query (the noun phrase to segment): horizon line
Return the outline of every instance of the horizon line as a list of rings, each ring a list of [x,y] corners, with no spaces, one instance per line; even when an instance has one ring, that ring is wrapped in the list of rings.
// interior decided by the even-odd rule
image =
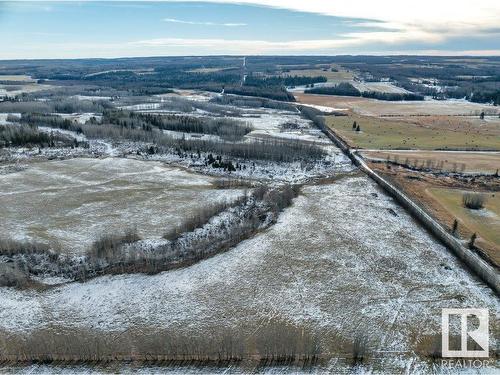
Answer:
[[[47,61],[70,60],[107,60],[126,59],[177,58],[187,57],[191,58],[204,57],[262,57],[424,57],[455,58],[461,57],[474,58],[500,58],[500,50],[498,54],[487,54],[483,55],[465,54],[435,54],[413,53],[394,53],[386,54],[370,53],[358,54],[354,53],[336,54],[213,54],[195,55],[183,54],[161,55],[133,56],[99,57],[74,57],[60,58],[56,57],[52,58],[0,58],[0,61]]]

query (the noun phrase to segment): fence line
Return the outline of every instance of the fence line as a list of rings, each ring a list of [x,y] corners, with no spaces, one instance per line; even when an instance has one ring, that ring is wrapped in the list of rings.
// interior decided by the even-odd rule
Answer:
[[[349,157],[352,162],[370,177],[410,213],[415,218],[454,253],[460,259],[483,281],[500,297],[500,275],[498,270],[484,260],[477,254],[463,245],[459,240],[447,232],[445,228],[414,202],[404,193],[371,169],[361,157],[354,151],[338,136],[329,128],[323,123],[320,127],[325,134]]]

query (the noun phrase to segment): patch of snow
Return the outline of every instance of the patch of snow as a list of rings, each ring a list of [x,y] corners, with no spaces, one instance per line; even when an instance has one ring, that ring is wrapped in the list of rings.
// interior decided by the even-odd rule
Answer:
[[[83,142],[87,140],[87,139],[83,134],[79,134],[73,131],[56,128],[47,127],[43,126],[38,126],[38,129],[43,132],[48,133],[57,133],[68,136],[75,139],[79,142]]]
[[[21,113],[0,113],[0,125],[7,125],[12,124],[11,122],[7,121],[7,119],[10,115],[11,116],[19,118],[21,117]]]
[[[89,328],[107,331],[121,331],[133,326],[172,328],[185,333],[199,334],[220,327],[245,326],[252,330],[259,328],[259,322],[278,317],[295,322],[319,333],[323,339],[334,333],[350,339],[360,332],[382,350],[403,352],[412,351],[412,336],[440,335],[441,307],[486,307],[497,317],[500,310],[500,303],[493,292],[468,272],[454,256],[408,216],[406,212],[382,192],[366,177],[344,179],[335,184],[304,187],[304,193],[280,217],[276,225],[226,252],[188,267],[151,276],[138,275],[103,276],[84,283],[74,283],[41,292],[0,288],[0,328],[12,331],[32,331],[45,326],[61,324],[67,327]],[[497,338],[491,337],[490,345],[495,346]],[[390,207],[398,216],[388,212]]]

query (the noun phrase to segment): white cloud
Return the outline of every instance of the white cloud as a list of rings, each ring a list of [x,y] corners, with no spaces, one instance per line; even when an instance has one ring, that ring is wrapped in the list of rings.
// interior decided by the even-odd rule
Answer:
[[[219,54],[311,54],[316,53],[335,54],[339,53],[392,54],[473,55],[500,55],[499,49],[483,50],[470,50],[470,44],[462,51],[446,50],[446,41],[452,38],[469,37],[480,37],[494,41],[500,33],[498,29],[500,24],[500,0],[419,0],[415,1],[393,0],[379,0],[375,1],[359,0],[286,0],[209,0],[209,2],[261,5],[356,19],[345,20],[359,29],[332,38],[319,34],[316,40],[290,40],[286,41],[211,39],[207,38],[159,38],[119,44],[82,44],[11,46],[6,50],[0,50],[0,57],[9,58],[16,56],[34,57],[51,53],[48,57],[93,57],[167,55],[182,55],[194,53],[198,55]],[[218,23],[207,21],[196,21],[165,17],[164,22],[192,25],[234,27],[247,25],[242,23]],[[427,50],[405,50],[408,43],[417,43]],[[203,0],[181,0],[186,1],[205,1]]]
[[[214,26],[218,26],[233,27],[247,26],[247,24],[245,23],[223,23],[205,22],[189,21],[172,18],[164,18],[163,21],[171,23],[185,24],[192,25]]]
[[[273,42],[262,40],[244,40],[172,38],[161,38],[124,43],[55,43],[20,45],[7,49],[0,49],[0,59],[47,58],[133,57],[159,56],[163,55],[174,56],[197,55],[201,56],[218,54],[237,55],[254,55],[258,54],[279,55],[309,55],[315,53],[336,54],[349,53],[357,53],[373,55],[431,55],[454,56],[466,55],[475,56],[500,56],[500,50],[454,50],[438,49],[416,50],[404,50],[404,44],[400,50],[391,49],[387,50],[378,46],[374,50],[370,49],[370,44],[365,44],[358,39],[316,40],[304,40],[280,42]]]
[[[394,30],[393,34],[377,32],[358,33],[358,36],[366,40],[383,42],[389,39],[406,41],[413,40],[417,37],[424,38],[415,40],[425,42],[441,41],[453,36],[479,36],[488,33],[488,29],[497,28],[500,24],[500,0],[477,0],[473,1],[459,0],[418,0],[414,1],[394,0],[378,0],[374,1],[362,0],[336,0],[332,1],[318,0],[289,0],[285,1],[279,0],[210,0],[210,2],[260,5],[321,14],[332,16],[367,19],[378,22],[360,21],[356,26],[384,28]],[[198,0],[185,0],[189,1],[200,1]],[[350,37],[356,37],[352,33]]]
[[[277,42],[262,40],[237,40],[194,38],[161,38],[138,41],[129,43],[129,47],[147,48],[152,51],[173,50],[179,51],[183,49],[187,52],[195,48],[198,54],[222,53],[243,55],[254,54],[309,54],[319,51],[325,51],[332,54],[339,53],[345,53],[350,50],[363,50],[362,54],[413,54],[426,53],[434,55],[500,55],[500,50],[487,50],[475,51],[471,50],[457,51],[441,50],[437,49],[421,51],[393,51],[389,52],[383,49],[369,52],[365,49],[375,42],[382,40],[389,45],[393,45],[424,38],[440,41],[433,35],[422,35],[417,32],[411,35],[401,34],[393,35],[389,32],[380,32],[378,33],[354,33],[345,36],[352,36],[343,39],[319,40],[298,40]]]
[[[339,17],[355,18],[360,19],[351,21],[354,27],[377,27],[377,31],[368,30],[338,36],[336,40],[325,41],[331,45],[357,45],[371,43],[393,44],[409,42],[428,43],[435,43],[444,42],[450,38],[463,36],[470,37],[490,35],[492,39],[490,30],[496,28],[500,25],[500,0],[418,0],[414,1],[396,0],[306,0],[160,0],[156,1],[175,2],[181,1],[190,2],[204,2],[255,5],[272,7]],[[238,27],[247,25],[242,23],[225,23],[203,22],[166,18],[165,22],[194,25]],[[346,43],[343,39],[350,39]]]
[[[227,51],[231,53],[242,54],[257,54],[261,53],[278,52],[311,51],[321,49],[344,48],[357,43],[357,40],[305,40],[293,41],[275,42],[263,40],[238,40],[216,39],[204,39],[164,38],[145,40],[130,43],[130,45],[144,47],[160,48],[167,47],[171,48],[182,47],[193,47]]]
[[[469,23],[476,25],[498,25],[500,18],[500,2],[496,0],[477,0],[473,1],[455,0],[422,0],[414,1],[392,0],[378,0],[374,1],[360,0],[337,0],[333,1],[317,0],[289,0],[285,1],[281,0],[209,0],[213,2],[224,3],[253,4],[335,16],[374,19],[389,22],[394,22],[406,24],[437,25]],[[186,0],[190,1],[201,1],[199,0]]]

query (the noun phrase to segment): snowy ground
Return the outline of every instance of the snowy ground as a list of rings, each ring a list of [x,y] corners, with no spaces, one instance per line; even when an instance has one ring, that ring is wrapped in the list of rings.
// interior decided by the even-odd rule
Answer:
[[[406,358],[391,363],[402,371],[409,362],[414,370],[421,361],[410,357],[417,340],[440,334],[441,307],[489,307],[492,320],[499,315],[500,302],[487,287],[466,271],[460,263],[366,177],[346,177],[330,185],[304,186],[302,195],[281,215],[277,224],[227,252],[185,268],[150,276],[140,274],[102,277],[83,283],[72,283],[43,291],[0,288],[0,329],[12,332],[32,332],[45,327],[68,327],[117,332],[136,326],[168,328],[187,334],[200,335],[225,327],[243,327],[252,332],[273,318],[291,321],[318,334],[326,346],[338,336],[350,339],[361,333],[368,336],[371,349],[383,356],[385,351],[401,353]],[[161,160],[207,174],[207,168],[198,161],[169,154],[137,157],[156,159],[147,161],[117,158],[68,160],[25,164],[13,173],[0,174],[1,237],[59,242],[76,254],[81,253],[98,234],[135,226],[145,239],[159,238],[166,229],[191,213],[201,204],[234,198],[242,192],[235,190],[215,190],[212,184],[215,178],[188,172],[181,167],[166,166]],[[312,124],[297,113],[276,110],[238,108],[244,115],[235,119],[249,121],[255,129],[243,139],[288,139],[316,143],[328,151],[328,157],[315,165],[260,162],[244,171],[233,172],[230,176],[264,180],[302,182],[318,177],[351,171],[355,168]],[[137,146],[129,143],[115,144],[105,140],[91,141],[91,149],[107,155],[136,154]],[[212,174],[228,175],[223,171],[209,168]],[[296,124],[293,130],[282,125],[286,123]]]
[[[0,125],[7,125],[12,124],[11,122],[7,121],[7,119],[11,114],[11,116],[15,116],[19,117],[22,115],[18,113],[0,113]]]
[[[0,125],[6,125],[10,123],[7,120],[8,114],[0,114]],[[0,93],[1,95],[1,91]]]
[[[246,164],[248,168],[232,172],[229,176],[248,179],[297,183],[302,183],[314,178],[330,176],[340,173],[350,171],[354,168],[347,157],[309,120],[303,118],[299,112],[295,112],[263,108],[247,108],[227,106],[228,110],[232,108],[240,112],[241,116],[228,118],[249,123],[255,129],[242,138],[242,142],[268,140],[302,142],[309,144],[315,144],[325,149],[327,156],[321,160],[310,163],[297,162],[293,163],[278,163],[267,161],[245,161],[231,158],[234,164],[239,163]],[[204,166],[203,161],[179,158],[177,154],[158,154],[148,158],[155,160],[165,161],[174,164],[178,164],[198,172],[214,175],[228,176],[228,172],[222,170]],[[221,138],[214,135],[186,133],[181,132],[164,130],[163,132],[176,138],[196,138],[206,140],[220,140]],[[210,115],[199,111],[185,115],[197,117]],[[293,128],[286,127],[285,124],[294,124]],[[126,153],[121,146],[117,145],[119,149]]]
[[[199,205],[234,198],[240,193],[236,190],[216,191],[211,183],[214,179],[207,176],[193,174],[177,168],[167,166],[159,162],[147,162],[130,159],[111,158],[101,159],[90,159],[80,158],[61,161],[49,161],[29,164],[19,172],[0,175],[0,205],[2,209],[2,224],[0,228],[0,238],[13,238],[19,240],[32,240],[60,244],[64,250],[74,253],[79,253],[85,250],[97,236],[105,232],[122,231],[126,228],[137,227],[139,234],[147,238],[159,238],[170,227],[193,212]]]
[[[403,88],[397,86],[390,82],[359,82],[355,81],[351,83],[360,91],[363,92],[370,92],[393,93],[409,93],[409,91]]]
[[[0,288],[0,329],[29,332],[49,325],[96,329],[106,331],[121,331],[138,324],[150,327],[174,328],[185,333],[200,334],[222,327],[245,326],[252,330],[272,318],[280,318],[295,322],[320,334],[322,341],[327,342],[338,335],[351,338],[360,333],[367,335],[372,351],[412,352],[416,340],[440,333],[441,308],[456,307],[489,308],[491,321],[499,318],[500,302],[488,288],[474,277],[442,246],[412,220],[405,211],[387,197],[367,177],[350,177],[329,185],[310,186],[280,218],[276,225],[229,251],[186,268],[162,273],[154,276],[138,275],[106,276],[83,283],[74,283],[43,292]],[[489,346],[495,347],[493,336]]]
[[[483,111],[487,114],[494,114],[498,116],[500,113],[497,107],[488,104],[474,103],[461,99],[434,100],[414,101],[385,101],[373,99],[356,97],[327,95],[301,94],[296,94],[296,98],[299,103],[317,105],[333,109],[338,108],[349,109],[358,114],[369,116],[411,116],[425,115],[478,116]]]
[[[355,80],[345,79],[347,80],[337,80],[325,82],[318,83],[314,84],[314,88],[327,87],[332,87],[337,85],[342,82],[350,83],[357,89],[362,92],[370,92],[393,93],[410,93],[403,88],[399,87],[394,84],[390,82],[362,82]],[[292,88],[288,88],[288,91],[295,93],[302,93],[309,88],[306,86],[297,86]]]
[[[93,117],[98,121],[100,121],[101,117],[102,117],[101,114],[93,113],[80,113],[68,114],[56,113],[53,115],[58,115],[63,118],[75,121],[80,124],[84,124]]]
[[[77,133],[73,131],[56,128],[47,127],[43,126],[38,126],[38,129],[43,132],[48,133],[52,133],[56,134],[59,133],[59,134],[68,136],[70,139],[73,138],[77,140],[78,142],[82,142],[87,140],[85,136],[81,134],[77,134]]]

